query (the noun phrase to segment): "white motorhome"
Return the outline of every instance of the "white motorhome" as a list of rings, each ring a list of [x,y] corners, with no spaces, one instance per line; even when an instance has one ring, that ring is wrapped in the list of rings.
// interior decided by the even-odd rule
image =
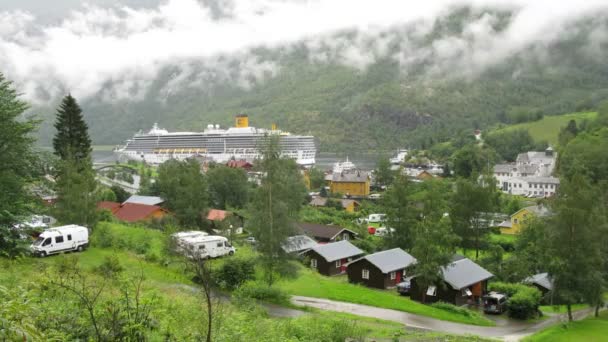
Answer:
[[[370,223],[378,223],[382,222],[386,220],[386,215],[384,214],[370,214],[367,220]]]
[[[68,225],[64,226],[47,229],[41,233],[37,239],[30,247],[33,254],[42,257],[53,254],[72,251],[82,251],[88,247],[89,243],[89,230],[85,227],[74,225]]]
[[[175,248],[178,253],[182,253],[184,248],[187,242],[198,238],[203,237],[208,235],[208,233],[201,231],[184,231],[182,232],[178,232],[171,235],[173,240],[175,244]]]
[[[184,247],[186,255],[191,258],[200,258],[202,259],[219,257],[227,255],[232,255],[237,251],[230,243],[227,238],[220,236],[203,236],[194,238],[186,239],[184,241]]]

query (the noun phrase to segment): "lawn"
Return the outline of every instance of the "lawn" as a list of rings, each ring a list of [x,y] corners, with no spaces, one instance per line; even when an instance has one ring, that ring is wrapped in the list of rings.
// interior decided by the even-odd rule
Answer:
[[[567,309],[565,305],[554,306],[548,305],[543,305],[538,308],[544,313],[566,313]],[[572,311],[576,311],[587,308],[590,306],[586,304],[573,304],[572,307]]]
[[[527,129],[536,142],[546,141],[555,146],[557,142],[559,132],[562,127],[566,126],[569,121],[573,119],[579,124],[584,120],[592,120],[597,116],[597,112],[583,112],[579,113],[575,113],[553,116],[544,116],[541,120],[512,125],[500,128],[497,131],[520,129]]]
[[[599,318],[592,317],[579,321],[557,325],[541,331],[524,339],[527,342],[541,342],[545,341],[558,342],[562,341],[567,342],[593,342],[606,341],[608,338],[608,311],[601,312]]]
[[[301,267],[298,278],[291,280],[281,280],[277,286],[290,294],[349,302],[409,312],[443,320],[477,325],[488,326],[494,325],[493,322],[475,313],[471,312],[471,316],[467,316],[435,308],[412,300],[407,297],[399,296],[395,290],[376,290],[361,286],[348,283],[345,276],[327,277],[321,275],[306,268]]]

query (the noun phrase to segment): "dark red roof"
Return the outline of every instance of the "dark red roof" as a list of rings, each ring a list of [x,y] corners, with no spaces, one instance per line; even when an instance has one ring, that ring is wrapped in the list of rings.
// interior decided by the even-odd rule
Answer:
[[[226,166],[233,168],[237,168],[250,169],[254,166],[253,165],[245,160],[231,160],[226,163]]]
[[[113,213],[118,209],[120,208],[121,203],[109,201],[102,201],[97,203],[97,209],[100,210],[105,209],[110,211]]]
[[[166,211],[159,206],[153,205],[149,205],[133,203],[126,203],[120,207],[114,214],[119,220],[130,222],[134,222],[147,219],[154,213],[158,211]]]

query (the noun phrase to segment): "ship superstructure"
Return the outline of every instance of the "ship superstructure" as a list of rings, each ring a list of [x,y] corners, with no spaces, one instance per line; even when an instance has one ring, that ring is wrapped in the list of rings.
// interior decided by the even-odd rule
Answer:
[[[261,157],[259,149],[265,137],[271,135],[279,135],[282,156],[295,159],[298,164],[308,166],[315,164],[316,150],[315,140],[313,136],[300,136],[281,131],[274,127],[269,130],[249,126],[247,115],[236,115],[236,126],[224,130],[218,125],[210,125],[202,132],[170,132],[160,128],[155,124],[149,132],[135,134],[133,138],[126,141],[126,145],[117,147],[115,151],[121,160],[131,160],[144,161],[151,164],[159,164],[171,159],[181,160],[193,157],[199,157],[219,163],[224,163],[232,159],[252,161]]]

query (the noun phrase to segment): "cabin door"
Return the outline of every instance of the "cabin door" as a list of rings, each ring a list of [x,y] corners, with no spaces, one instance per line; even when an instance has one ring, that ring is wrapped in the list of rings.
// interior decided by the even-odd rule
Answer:
[[[397,272],[396,275],[395,283],[397,284],[401,282],[402,272]]]

